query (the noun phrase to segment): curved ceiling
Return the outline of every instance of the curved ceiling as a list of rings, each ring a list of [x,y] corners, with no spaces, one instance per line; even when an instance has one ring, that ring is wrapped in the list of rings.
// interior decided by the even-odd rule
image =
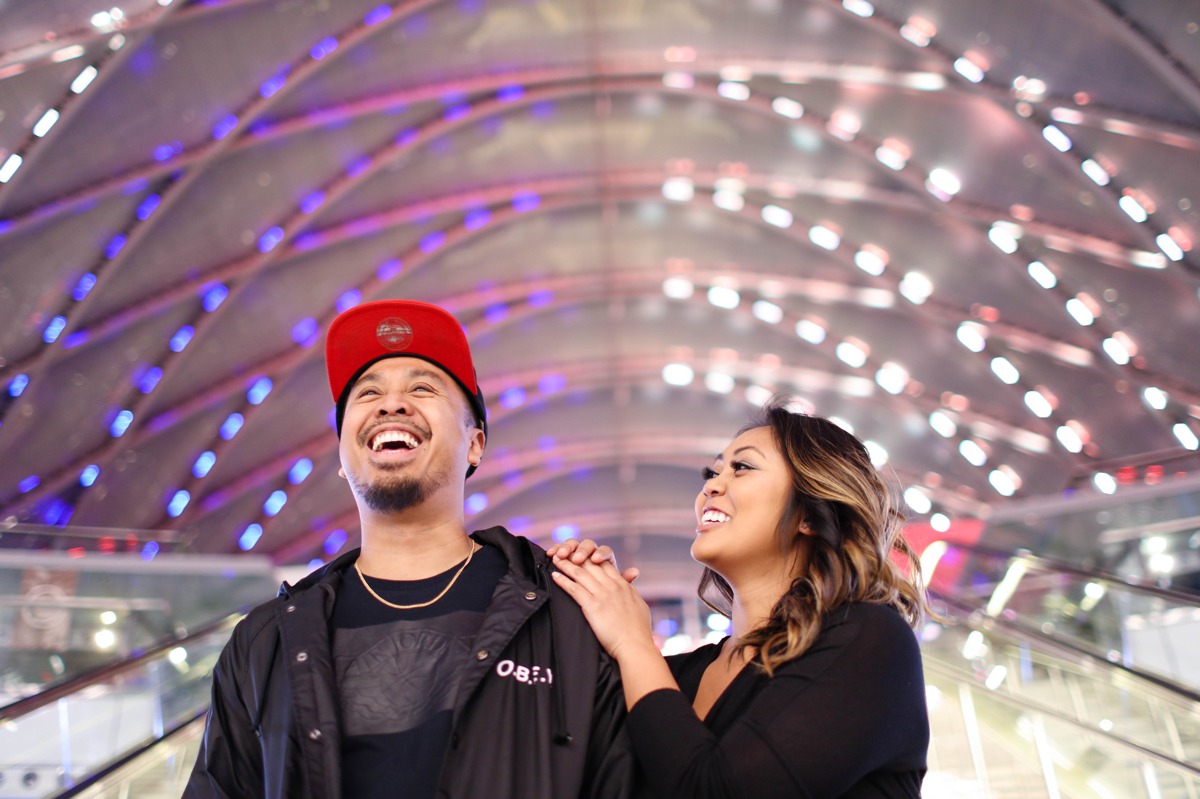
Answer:
[[[83,537],[128,529],[128,548],[177,546],[205,553],[268,552],[280,563],[303,563],[355,544],[357,515],[338,468],[322,359],[322,331],[339,309],[370,298],[409,297],[444,304],[468,329],[492,417],[487,459],[467,488],[471,524],[501,523],[546,541],[578,531],[607,538],[635,560],[679,563],[688,545],[697,472],[765,397],[777,392],[854,428],[909,491],[915,519],[984,515],[994,504],[1096,484],[1157,479],[1192,469],[1200,420],[1200,257],[1194,246],[1200,214],[1200,13],[1194,3],[1127,0],[1010,0],[1000,3],[799,0],[509,1],[145,0],[0,2],[0,513],[8,530],[65,527]]]

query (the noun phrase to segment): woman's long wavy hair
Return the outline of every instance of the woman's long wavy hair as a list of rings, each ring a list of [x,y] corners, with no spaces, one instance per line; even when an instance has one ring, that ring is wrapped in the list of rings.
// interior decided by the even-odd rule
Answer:
[[[789,412],[778,397],[740,432],[767,426],[791,473],[791,496],[778,526],[781,543],[804,568],[774,607],[768,620],[744,636],[736,649],[750,648],[757,653],[757,661],[770,676],[778,666],[803,654],[814,642],[828,613],[851,602],[879,603],[897,609],[915,630],[929,613],[918,558],[900,533],[905,519],[895,496],[878,474],[861,440],[824,418]],[[733,591],[726,579],[706,567],[697,590],[701,598],[712,610],[731,616]],[[909,568],[904,569],[892,559],[897,552]],[[811,534],[796,532],[805,527]]]

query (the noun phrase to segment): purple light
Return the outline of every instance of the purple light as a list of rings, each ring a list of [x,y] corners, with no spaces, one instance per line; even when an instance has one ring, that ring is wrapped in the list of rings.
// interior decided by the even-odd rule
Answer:
[[[144,198],[137,208],[136,215],[138,219],[144,221],[151,216],[161,203],[161,196],[157,194],[151,194]]]
[[[365,172],[371,166],[371,158],[368,156],[362,156],[348,165],[346,169],[347,175],[352,178],[356,178]]]
[[[83,469],[80,474],[79,481],[80,485],[84,487],[90,487],[98,478],[100,474],[100,468],[95,464],[91,464]]]
[[[123,186],[122,190],[124,195],[129,195],[139,193],[147,188],[148,182],[145,178],[133,180]]]
[[[348,538],[347,534],[344,530],[339,528],[331,532],[324,543],[323,549],[327,555],[334,555],[344,546]]]
[[[176,154],[176,150],[174,146],[170,144],[163,144],[155,148],[153,152],[153,156],[155,160],[160,162],[171,159]]]
[[[74,506],[64,501],[60,498],[55,498],[47,507],[43,513],[43,522],[48,526],[64,525],[68,522],[74,510]]]
[[[221,305],[228,296],[228,288],[223,284],[217,284],[208,289],[203,296],[203,307],[206,312],[213,312]]]
[[[238,413],[232,413],[226,418],[221,427],[219,433],[222,439],[227,441],[232,439],[240,430],[244,424],[244,417]]]
[[[40,485],[40,478],[35,475],[30,475],[19,482],[18,487],[19,491],[23,494],[31,491]]]
[[[274,249],[277,244],[284,238],[284,232],[282,228],[278,226],[274,226],[266,231],[260,238],[258,242],[258,249],[263,253],[267,253]]]
[[[490,306],[485,310],[484,317],[489,324],[497,324],[503,321],[508,315],[509,310],[508,306],[502,303],[498,303]]]
[[[334,37],[327,37],[319,42],[311,48],[310,53],[311,57],[315,60],[319,60],[336,50],[338,46],[338,40]]]
[[[95,274],[91,273],[85,273],[78,281],[72,295],[73,299],[77,302],[82,301],[94,286],[97,279]]]
[[[288,474],[288,480],[293,485],[299,485],[310,475],[314,468],[312,460],[308,458],[300,458],[291,467]]]
[[[336,302],[336,307],[339,313],[343,312],[357,305],[361,302],[362,296],[361,291],[354,289],[350,289],[343,293]]]
[[[538,388],[541,393],[545,395],[549,395],[557,393],[561,391],[566,387],[567,381],[564,375],[557,374],[546,374],[538,380]]]
[[[169,341],[169,346],[172,351],[178,353],[183,351],[194,336],[194,328],[188,324],[179,329]]]
[[[264,503],[263,507],[263,511],[268,517],[275,517],[288,501],[288,497],[286,492],[282,490],[275,490]]]
[[[487,209],[476,209],[467,213],[464,219],[464,227],[469,230],[475,230],[488,224],[491,219],[491,212]]]
[[[318,569],[324,566],[325,562],[320,558],[313,558],[307,563],[307,568],[310,572]]]
[[[538,449],[544,452],[552,451],[557,445],[555,438],[553,436],[546,435],[539,437],[537,444]]]
[[[391,259],[381,264],[377,269],[377,278],[382,281],[386,282],[391,280],[402,272],[403,264],[400,259]]]
[[[62,345],[64,349],[70,349],[85,343],[90,339],[91,335],[89,331],[84,330],[82,331],[76,331],[65,338]]]
[[[567,540],[576,539],[579,537],[579,526],[572,524],[563,524],[555,527],[552,532],[552,537],[555,542],[561,543]]]
[[[145,371],[138,383],[139,390],[144,394],[150,394],[158,384],[162,377],[162,369],[156,366],[154,366]]]
[[[425,236],[421,241],[419,246],[422,252],[430,253],[441,247],[444,243],[446,237],[444,232],[440,231],[436,231]]]
[[[250,551],[257,544],[263,533],[263,529],[260,524],[252,523],[245,528],[239,537],[238,542],[239,548],[244,551]]]
[[[318,190],[311,193],[302,199],[299,205],[301,211],[306,214],[311,214],[321,206],[325,200],[325,196],[324,192]]]
[[[548,289],[543,289],[531,293],[528,298],[528,304],[532,307],[538,308],[547,306],[553,302],[553,292]]]
[[[153,560],[160,550],[160,546],[157,542],[151,541],[144,545],[141,551],[141,558],[146,562]]]
[[[56,316],[49,323],[43,333],[43,341],[48,344],[55,342],[67,324],[66,318],[62,316]]]
[[[260,405],[270,393],[273,387],[273,384],[270,378],[264,376],[255,381],[248,390],[247,395],[247,401],[252,405]]]
[[[513,84],[501,88],[497,93],[497,99],[503,102],[512,102],[517,100],[524,96],[525,91],[522,85]]]
[[[179,490],[174,494],[167,507],[167,512],[170,517],[175,518],[179,517],[183,512],[190,500],[190,493],[185,490]]]
[[[538,207],[540,203],[540,198],[538,194],[531,192],[525,192],[514,195],[512,202],[512,206],[518,213],[522,213],[530,211]]]
[[[391,7],[387,5],[380,5],[368,12],[363,19],[363,23],[368,27],[376,25],[390,17],[392,13]]]
[[[259,92],[261,97],[265,99],[269,98],[278,92],[286,83],[286,76],[281,74],[271,77],[260,86]]]
[[[216,463],[217,457],[215,453],[211,451],[205,451],[198,457],[193,466],[192,473],[197,478],[201,478],[205,477]]]
[[[499,402],[501,406],[507,409],[513,409],[521,406],[524,402],[526,397],[524,389],[517,387],[513,387],[502,392],[499,397]]]
[[[461,104],[448,108],[444,113],[444,121],[451,122],[459,120],[469,115],[472,109],[469,104]]]
[[[115,258],[121,251],[126,244],[127,238],[125,234],[120,233],[113,236],[106,246],[104,252],[105,258],[110,259]]]
[[[310,317],[300,320],[292,329],[291,336],[295,343],[305,346],[310,346],[315,340],[318,329],[318,323],[315,318]]]
[[[223,139],[237,126],[238,122],[237,116],[233,114],[229,114],[217,122],[212,131],[212,135],[214,139],[219,140]]]
[[[529,530],[531,526],[531,521],[529,517],[522,516],[509,519],[506,525],[510,532],[519,535]]]
[[[116,416],[110,426],[110,433],[115,438],[123,436],[132,422],[134,417],[132,412],[126,409],[122,409]]]
[[[481,512],[488,507],[488,498],[486,494],[482,493],[475,493],[466,498],[465,504],[465,509],[468,513],[473,514]]]
[[[419,131],[413,127],[400,132],[394,139],[394,144],[398,147],[406,147],[416,141],[419,137]]]
[[[551,117],[555,112],[555,104],[551,101],[541,101],[531,106],[531,113],[535,118],[544,119]]]
[[[8,386],[8,392],[11,397],[15,398],[21,396],[28,385],[29,381],[28,375],[22,373],[13,377]]]

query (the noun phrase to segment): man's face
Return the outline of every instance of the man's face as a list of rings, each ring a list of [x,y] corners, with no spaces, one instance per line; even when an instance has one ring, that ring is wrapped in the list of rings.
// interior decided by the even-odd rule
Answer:
[[[469,464],[478,462],[484,446],[484,435],[475,425],[464,393],[444,370],[419,358],[393,357],[374,363],[352,386],[347,397],[339,449],[342,470],[360,503],[378,512],[397,512],[420,505],[450,486],[459,494]]]

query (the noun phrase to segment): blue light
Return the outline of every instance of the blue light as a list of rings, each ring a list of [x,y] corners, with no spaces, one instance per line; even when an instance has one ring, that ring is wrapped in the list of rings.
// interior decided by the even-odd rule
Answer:
[[[239,548],[244,551],[250,551],[258,542],[262,535],[263,531],[262,526],[256,523],[252,523],[247,526],[240,535],[238,542]]]
[[[307,567],[310,572],[320,568],[324,566],[325,562],[320,558],[313,558],[308,562]]]
[[[553,302],[553,292],[548,289],[543,289],[531,293],[528,298],[528,304],[532,307],[538,308],[547,306]]]
[[[491,212],[487,209],[478,209],[468,212],[464,219],[464,227],[469,230],[476,230],[488,224],[491,220]]]
[[[554,114],[555,110],[555,104],[551,101],[543,101],[533,104],[530,109],[531,113],[535,118],[544,119],[548,118]]]
[[[31,475],[18,482],[18,488],[21,494],[27,493],[38,487],[40,484],[40,478],[35,475]]]
[[[392,13],[391,7],[387,5],[380,5],[368,12],[363,19],[363,23],[368,27],[376,25],[390,17]]]
[[[284,236],[284,232],[282,228],[278,226],[273,226],[264,233],[258,240],[258,248],[260,252],[267,253],[274,249]]]
[[[126,409],[119,412],[110,426],[110,432],[113,437],[122,437],[132,422],[134,417],[132,412]]]
[[[310,214],[317,210],[325,201],[325,196],[324,192],[318,190],[306,195],[300,202],[299,207],[302,212],[306,214]]]
[[[238,122],[237,116],[233,114],[229,114],[217,122],[212,131],[213,139],[220,140],[224,138],[237,126]]]
[[[278,92],[286,83],[286,75],[277,75],[270,78],[261,85],[259,91],[261,97],[265,99],[269,98]]]
[[[22,373],[15,375],[9,383],[8,388],[9,395],[14,398],[21,396],[28,385],[29,381],[28,375]]]
[[[391,280],[398,275],[402,271],[403,265],[401,259],[391,259],[381,264],[377,270],[377,276],[379,280],[386,282]]]
[[[64,501],[60,498],[55,498],[46,508],[43,513],[43,523],[49,526],[64,525],[68,522],[74,511],[74,506]]]
[[[272,381],[267,377],[262,377],[253,383],[247,393],[247,401],[252,405],[260,405],[270,393],[273,387]]]
[[[215,465],[217,458],[216,454],[210,450],[200,454],[194,464],[192,469],[193,475],[197,478],[203,478],[210,472],[211,468]]]
[[[579,526],[572,524],[564,524],[554,527],[552,535],[554,541],[560,543],[568,540],[577,539],[579,536]]]
[[[669,638],[677,633],[679,629],[679,624],[675,619],[669,618],[663,618],[658,621],[655,626],[655,631],[661,636],[665,638]]]
[[[151,541],[144,545],[141,551],[141,558],[146,562],[153,560],[160,550],[160,546],[157,542]]]
[[[207,290],[204,295],[202,301],[205,312],[213,312],[221,305],[228,296],[228,288],[223,284],[216,284]]]
[[[444,112],[443,117],[446,122],[453,122],[468,116],[472,110],[470,104],[460,104],[449,108]]]
[[[506,525],[510,532],[519,535],[529,530],[531,526],[531,522],[528,517],[523,516],[519,517],[514,517],[509,519]]]
[[[138,383],[139,389],[143,394],[148,394],[152,392],[162,378],[162,369],[154,365],[145,371]]]
[[[420,135],[418,130],[414,128],[410,128],[402,131],[394,138],[394,144],[398,147],[403,148],[417,141]]]
[[[343,293],[336,302],[336,307],[339,313],[343,312],[359,304],[362,299],[361,291],[354,289],[350,289]]]
[[[113,236],[105,247],[104,254],[107,259],[111,259],[117,256],[126,244],[127,238],[125,234],[119,234]]]
[[[538,389],[543,394],[548,395],[557,393],[565,388],[567,383],[565,376],[558,374],[548,374],[541,377],[538,381]]]
[[[96,284],[97,279],[96,275],[88,272],[81,276],[74,289],[72,296],[76,302],[82,301]]]
[[[517,100],[524,96],[525,92],[524,88],[520,85],[513,84],[508,86],[502,87],[497,93],[497,99],[503,102],[512,102]]]
[[[521,213],[536,209],[540,203],[540,198],[538,194],[531,192],[525,192],[514,195],[512,202],[512,206],[517,212]]]
[[[43,335],[44,342],[48,344],[55,342],[67,324],[66,318],[62,316],[56,316],[50,322],[45,329]]]
[[[497,324],[503,321],[508,315],[508,306],[502,303],[492,305],[485,309],[484,318],[490,324]]]
[[[172,351],[177,353],[182,352],[194,336],[194,328],[189,325],[184,325],[176,332],[169,342],[169,346]]]
[[[435,231],[425,236],[421,241],[419,246],[422,252],[430,253],[441,247],[445,242],[445,233],[441,231]]]
[[[363,156],[348,165],[346,169],[347,175],[352,178],[356,178],[365,172],[371,166],[371,158],[368,156]]]
[[[185,490],[179,490],[174,494],[167,507],[167,512],[170,517],[175,518],[181,515],[191,499],[189,492]]]
[[[222,439],[227,441],[236,436],[244,424],[244,417],[239,413],[231,413],[222,424],[219,433]]]
[[[81,486],[86,487],[92,486],[98,478],[100,474],[100,470],[99,466],[95,464],[91,464],[84,468],[80,473],[79,482]]]
[[[507,409],[512,409],[518,407],[524,403],[526,396],[524,389],[519,387],[513,387],[502,392],[499,397],[499,402],[501,406]]]
[[[319,42],[311,48],[310,53],[311,57],[315,60],[320,60],[337,49],[338,43],[336,37],[327,37]]]
[[[91,338],[91,334],[87,330],[72,332],[63,342],[62,347],[65,349],[70,349],[85,343]]]
[[[286,503],[288,499],[286,492],[282,490],[275,490],[267,499],[264,503],[263,508],[264,513],[270,517],[276,516]]]
[[[475,493],[467,497],[465,504],[466,511],[472,514],[479,513],[488,507],[488,499],[485,493]]]
[[[309,317],[300,321],[292,328],[291,335],[294,342],[306,346],[314,342],[318,332],[318,323],[315,318]]]
[[[289,482],[294,485],[299,485],[310,475],[314,468],[311,459],[307,458],[299,458],[293,465],[289,471],[288,476]]]
[[[333,555],[337,553],[345,544],[348,537],[344,529],[335,529],[329,535],[324,543],[323,548],[326,554]]]
[[[164,144],[155,148],[153,152],[154,159],[159,162],[168,160],[175,155],[175,148],[169,144]]]
[[[537,446],[540,451],[547,452],[554,450],[557,445],[556,439],[552,436],[548,435],[538,437]]]
[[[156,194],[151,194],[145,197],[137,208],[136,215],[139,220],[144,221],[150,217],[158,207],[161,201],[160,195]]]

